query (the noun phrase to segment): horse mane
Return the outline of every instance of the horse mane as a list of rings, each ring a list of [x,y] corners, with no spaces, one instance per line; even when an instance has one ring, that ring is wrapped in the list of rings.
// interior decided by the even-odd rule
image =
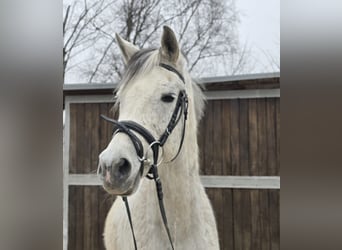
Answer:
[[[191,79],[193,90],[193,94],[195,109],[195,117],[196,115],[197,124],[198,124],[200,120],[201,120],[204,114],[205,102],[206,104],[205,97],[203,91],[204,90],[202,86],[197,83],[194,79]]]
[[[120,96],[126,87],[133,79],[150,71],[161,63],[159,50],[155,48],[150,48],[148,49],[142,49],[137,52],[131,57],[126,66],[125,71],[121,80],[115,90],[116,94],[116,100],[113,108],[115,112],[116,111],[120,102]],[[196,119],[198,123],[202,117],[204,112],[205,100],[202,88],[195,80],[191,78],[190,74],[185,70],[181,73],[185,76],[186,81],[192,84],[194,99]],[[187,61],[187,59],[181,52],[181,57]],[[183,65],[183,62],[180,64]]]

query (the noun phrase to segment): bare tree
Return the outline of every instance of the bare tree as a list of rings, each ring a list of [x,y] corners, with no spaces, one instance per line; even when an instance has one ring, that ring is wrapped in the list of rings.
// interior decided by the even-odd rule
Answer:
[[[113,1],[108,1],[104,0],[94,1],[89,4],[87,0],[79,1],[81,0],[75,0],[70,4],[64,4],[63,33],[64,37],[63,56],[63,62],[64,74],[69,70],[76,66],[74,65],[69,65],[69,62],[78,55],[84,52],[92,47],[100,38],[100,34],[98,30],[93,27],[93,25],[97,20],[97,19],[109,6],[113,4]]]
[[[159,37],[162,25],[169,25],[177,33],[184,55],[188,58],[189,70],[199,76],[203,75],[204,68],[202,63],[219,62],[226,67],[224,72],[232,74],[240,71],[246,64],[247,49],[239,46],[236,28],[238,20],[233,0],[228,1],[214,0],[123,0],[113,3],[108,0],[93,1],[87,0],[92,3],[76,1],[71,5],[65,7],[64,16],[64,61],[65,73],[77,66],[82,73],[87,82],[115,82],[119,78],[123,68],[123,64],[117,46],[113,46],[115,42],[114,36],[115,32],[119,33],[122,37],[140,47],[153,47],[159,45]],[[214,72],[219,67],[213,67]],[[69,17],[72,12],[73,18]]]
[[[265,71],[280,71],[280,54],[278,53],[274,55],[274,53],[272,53],[269,51],[265,50],[261,50],[261,51],[264,55],[267,61],[268,62],[264,65]],[[275,47],[280,51],[280,39],[278,38],[274,43]]]

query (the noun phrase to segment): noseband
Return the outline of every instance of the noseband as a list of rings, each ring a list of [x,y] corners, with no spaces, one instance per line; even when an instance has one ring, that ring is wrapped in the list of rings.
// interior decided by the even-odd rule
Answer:
[[[129,137],[133,144],[140,162],[140,174],[142,177],[145,163],[150,163],[150,168],[146,176],[147,178],[155,181],[160,210],[164,224],[172,249],[174,249],[167,221],[163,200],[163,196],[161,180],[160,180],[157,167],[163,160],[158,161],[160,148],[162,149],[168,138],[181,119],[182,114],[184,114],[184,120],[181,139],[177,153],[171,160],[170,162],[177,158],[181,150],[184,140],[187,116],[188,108],[188,99],[185,90],[181,90],[178,95],[176,105],[169,122],[163,134],[162,134],[157,141],[152,134],[143,126],[133,121],[117,121],[109,118],[103,115],[100,116],[107,121],[113,123],[116,128],[117,128],[114,134],[123,133]],[[128,201],[127,196],[122,197],[125,204],[127,213],[131,228],[135,249],[137,249],[136,241]],[[160,63],[159,66],[178,75],[181,80],[185,84],[184,78],[176,69],[169,65]],[[137,137],[135,133],[139,134],[149,145],[144,155],[144,149],[141,140]],[[149,162],[147,158],[148,149],[151,149],[153,153],[153,163]]]

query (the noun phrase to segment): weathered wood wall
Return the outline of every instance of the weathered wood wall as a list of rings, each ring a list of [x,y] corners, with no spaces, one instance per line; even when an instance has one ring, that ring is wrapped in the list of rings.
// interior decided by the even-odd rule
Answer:
[[[202,121],[198,138],[201,151],[201,170],[203,175],[224,175],[279,176],[280,128],[280,119],[279,98],[260,98],[254,99],[215,100],[208,102],[204,119]],[[244,249],[259,250],[279,249],[279,190],[217,189],[206,189],[213,204],[217,219],[221,245],[221,249]]]
[[[201,150],[201,175],[264,176],[279,176],[280,132],[280,109],[279,98],[254,98],[252,99],[235,99],[213,100],[208,101],[204,118],[201,123],[198,137]],[[221,249],[228,250],[248,249],[255,250],[279,249],[279,189],[255,189],[207,188],[207,192],[212,203],[216,216],[220,239]],[[69,174],[88,174],[96,172],[99,154],[108,144],[112,131],[112,126],[99,118],[99,114],[113,115],[110,111],[113,103],[70,103],[70,110]],[[68,249],[73,250],[104,249],[102,239],[103,223],[114,198],[105,193],[100,186],[69,186]]]

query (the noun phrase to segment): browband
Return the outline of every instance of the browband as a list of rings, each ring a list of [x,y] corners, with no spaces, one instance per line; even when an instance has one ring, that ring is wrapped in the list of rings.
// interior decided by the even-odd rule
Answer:
[[[177,74],[180,79],[181,79],[184,84],[185,84],[185,82],[184,78],[180,72],[178,71],[173,67],[167,64],[161,63],[158,65],[168,70]]]

